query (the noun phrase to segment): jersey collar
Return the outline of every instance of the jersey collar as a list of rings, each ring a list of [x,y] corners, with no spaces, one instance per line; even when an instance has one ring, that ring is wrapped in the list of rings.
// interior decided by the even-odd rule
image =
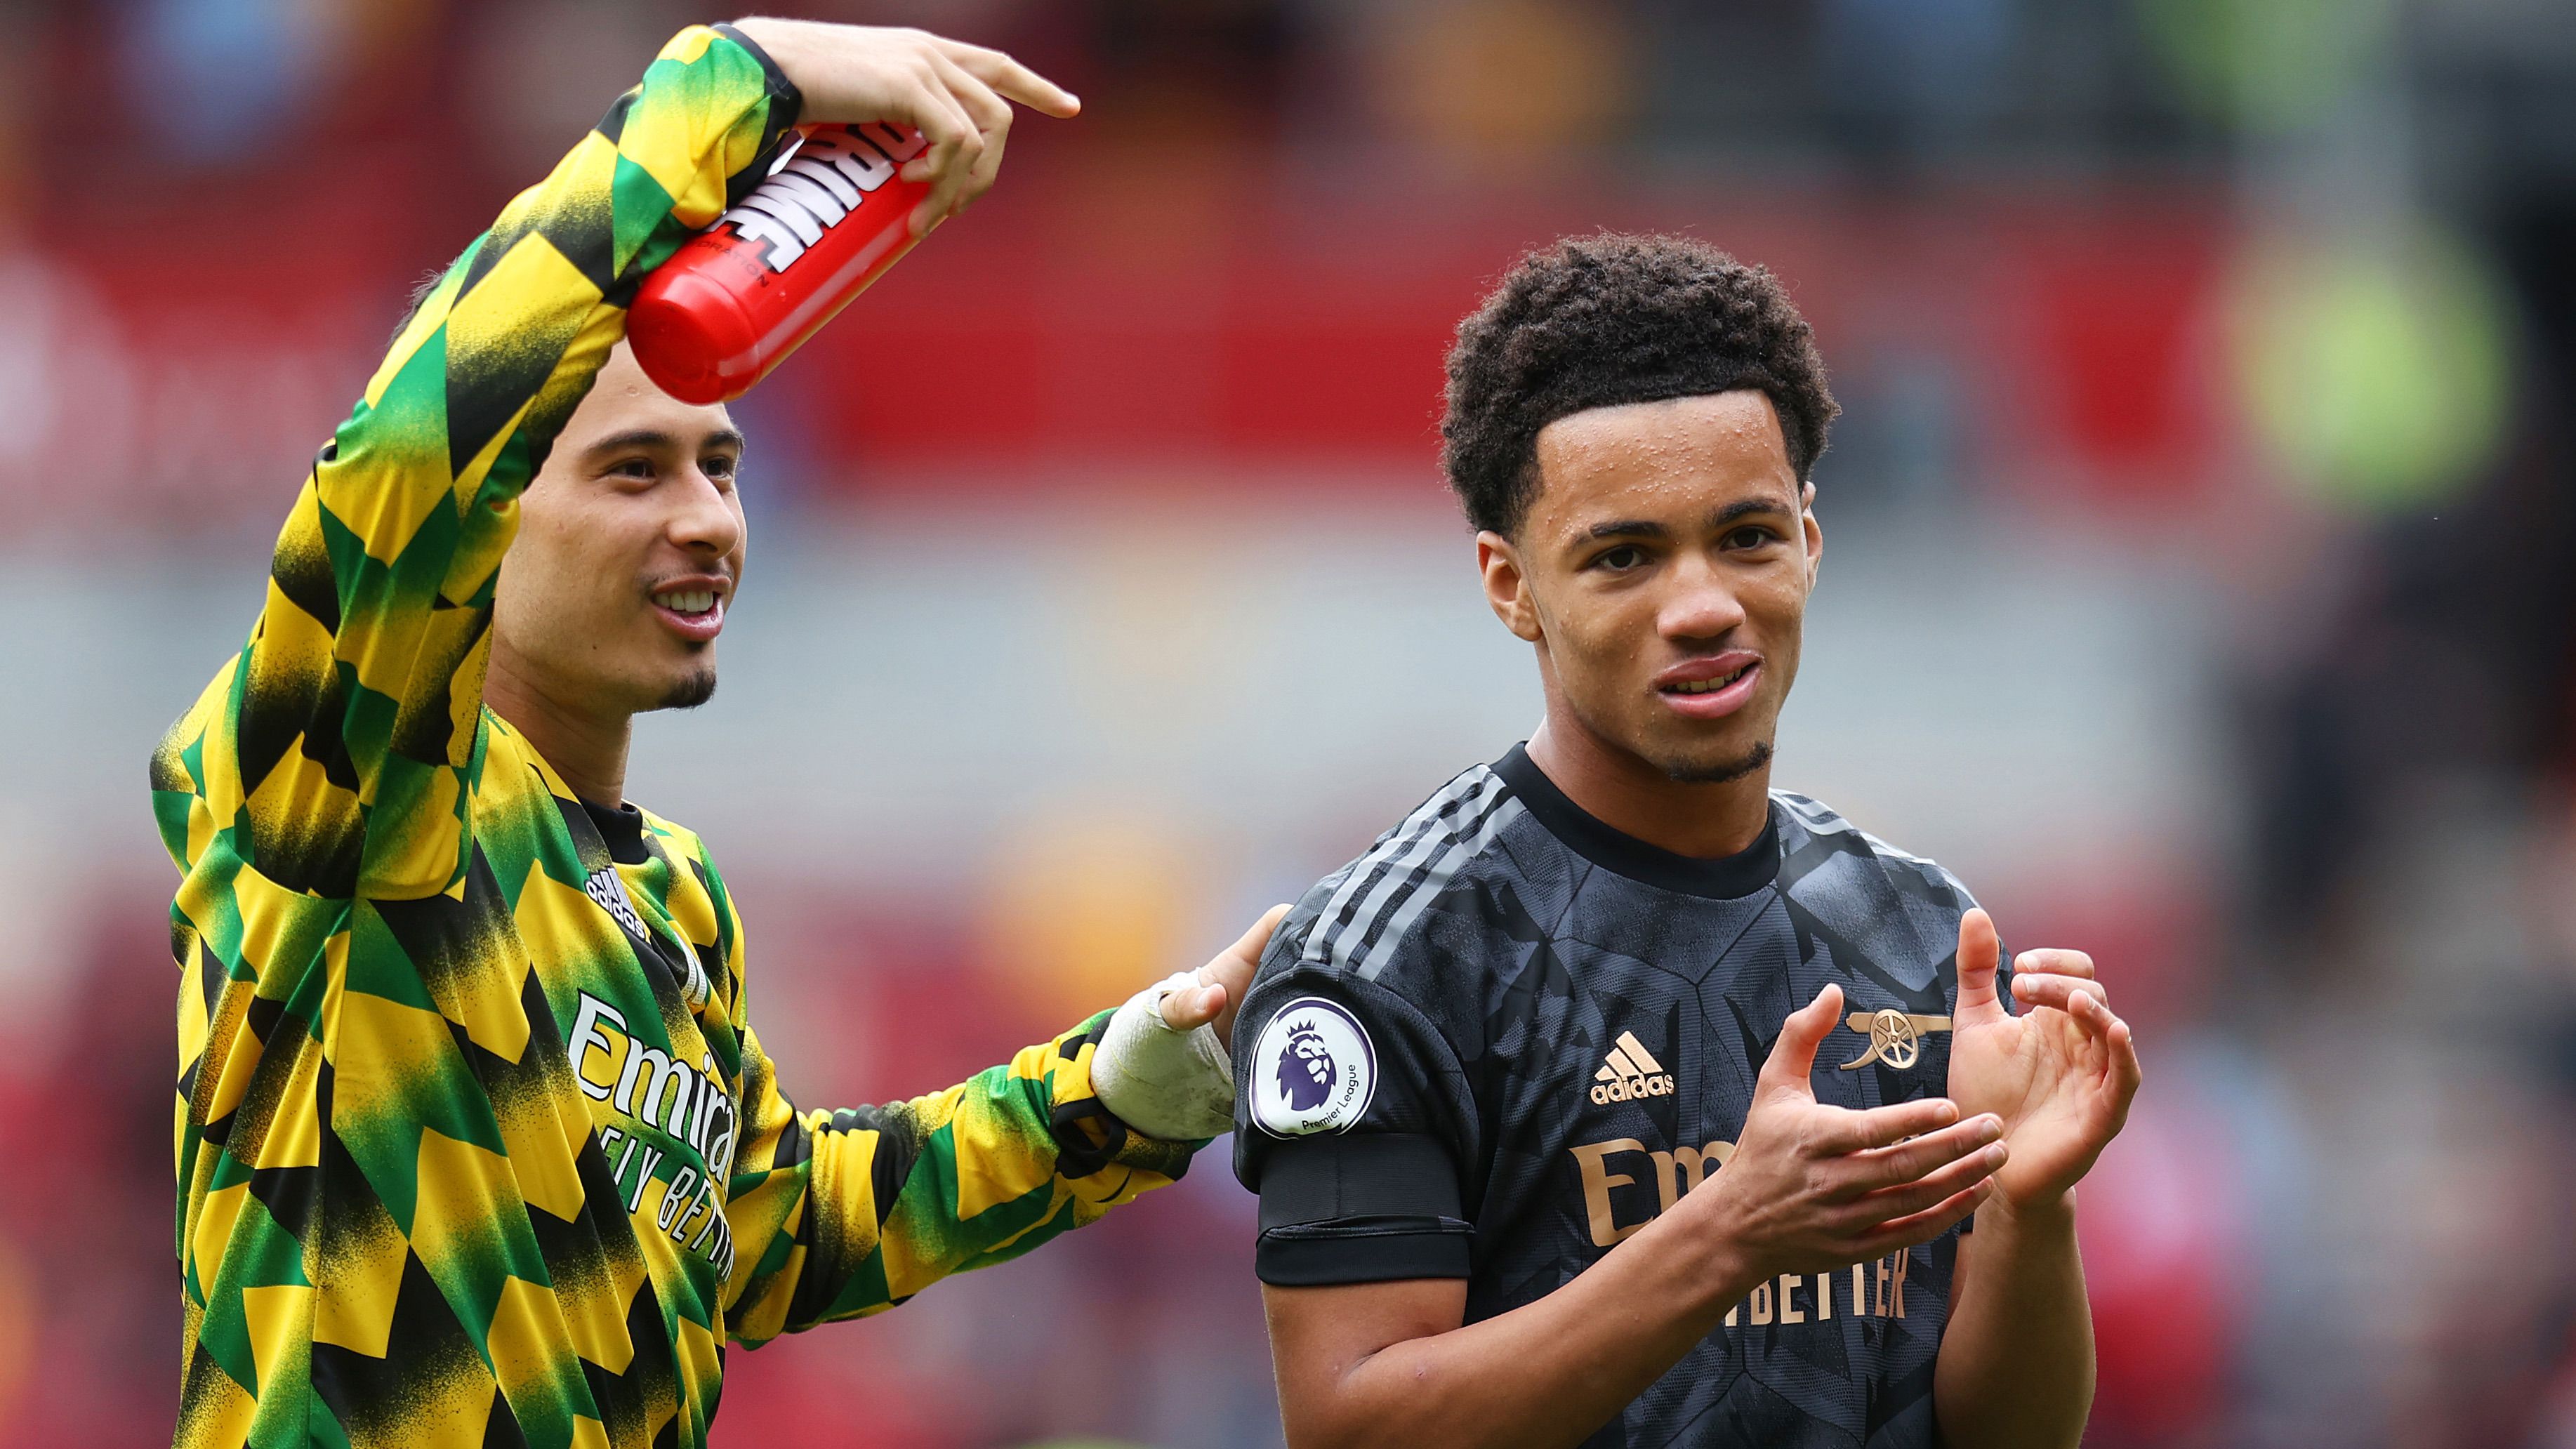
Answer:
[[[622,803],[616,810],[609,810],[583,798],[578,802],[607,845],[611,859],[619,864],[640,865],[649,862],[651,855],[645,843],[643,821],[638,806]]]
[[[1731,899],[1752,895],[1773,882],[1781,861],[1777,803],[1770,804],[1770,823],[1745,850],[1724,858],[1706,859],[1674,853],[1621,832],[1581,809],[1530,759],[1523,743],[1490,766],[1537,820],[1571,850],[1609,871],[1658,888],[1701,897]]]

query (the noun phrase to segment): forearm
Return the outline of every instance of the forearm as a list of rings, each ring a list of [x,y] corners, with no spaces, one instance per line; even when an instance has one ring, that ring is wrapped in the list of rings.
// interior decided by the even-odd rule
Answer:
[[[805,100],[804,120],[827,123],[882,119],[878,117],[845,115],[840,92],[848,88],[846,51],[839,66],[833,64],[837,41],[850,28],[829,22],[747,15],[731,21],[731,30],[758,47]]]
[[[1088,1070],[1107,1012],[1083,1025],[943,1092],[879,1106],[800,1112],[778,1091],[775,1067],[747,1032],[748,1136],[730,1186],[728,1219],[745,1266],[729,1308],[734,1339],[748,1342],[889,1308],[950,1274],[1007,1260],[1179,1176],[1190,1148],[1137,1137],[1108,1116],[1091,1096]]]
[[[1947,1441],[2003,1449],[2070,1449],[2080,1440],[2094,1390],[2095,1372],[2092,1327],[2077,1242],[2072,1192],[2060,1200],[2038,1208],[2011,1209],[1999,1196],[1979,1211],[1974,1232],[1963,1239],[1950,1316],[1936,1368],[1934,1405]]]
[[[1467,1449],[1471,1446],[1571,1446],[1595,1432],[1681,1359],[1758,1280],[1722,1242],[1711,1241],[1687,1213],[1665,1215],[1554,1293],[1517,1310],[1442,1333],[1400,1341],[1350,1362],[1321,1365],[1323,1381],[1298,1392],[1282,1381],[1283,1413],[1292,1449],[1366,1449],[1376,1445],[1409,1449]],[[1272,1336],[1283,1363],[1300,1358],[1282,1314],[1272,1313]]]

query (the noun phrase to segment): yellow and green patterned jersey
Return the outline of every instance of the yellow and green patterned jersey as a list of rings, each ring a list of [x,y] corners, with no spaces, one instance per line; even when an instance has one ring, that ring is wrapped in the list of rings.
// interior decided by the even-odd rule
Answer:
[[[481,699],[497,568],[517,525],[519,497],[615,341],[635,282],[763,175],[797,113],[796,92],[758,49],[729,30],[690,28],[544,182],[519,196],[430,291],[306,482],[277,544],[264,608],[248,640],[161,744],[152,765],[156,816],[183,874],[170,921],[180,968],[176,1247],[186,1308],[179,1445],[701,1445],[717,1403],[725,1347],[895,1305],[943,1274],[1005,1260],[1181,1172],[1190,1149],[1133,1135],[1094,1100],[1088,1076],[1103,1016],[947,1091],[884,1107],[798,1113],[747,1019],[743,928],[722,878],[696,835],[646,813],[591,808]]]

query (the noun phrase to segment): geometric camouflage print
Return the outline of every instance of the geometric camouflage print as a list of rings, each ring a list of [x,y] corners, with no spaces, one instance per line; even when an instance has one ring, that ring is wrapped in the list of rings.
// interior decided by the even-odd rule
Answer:
[[[1239,1124],[1236,1171],[1280,1218],[1260,1247],[1275,1265],[1340,1249],[1322,1282],[1409,1276],[1378,1267],[1391,1259],[1422,1272],[1424,1242],[1456,1242],[1468,1324],[1503,1316],[1557,1292],[1716,1175],[1742,1133],[1763,1066],[1787,1016],[1832,983],[1864,1025],[1837,1020],[1809,1082],[1819,1102],[1859,1111],[1940,1093],[1951,1062],[1948,1032],[1913,1040],[1914,1058],[1839,1070],[1871,1047],[1870,1018],[1946,1020],[1957,1008],[1957,924],[1975,899],[1947,869],[1891,847],[1810,798],[1773,791],[1770,833],[1730,860],[1686,860],[1622,835],[1586,814],[1519,749],[1461,775],[1358,859],[1311,890],[1274,932],[1238,1019],[1238,1040],[1258,1040],[1289,1004],[1319,998],[1352,1014],[1369,1034],[1374,1088],[1340,1143],[1431,1139],[1406,1182],[1376,1158],[1362,1187],[1347,1172],[1330,1200],[1310,1195],[1299,1218],[1280,1214],[1266,1175],[1335,1139],[1286,1138]],[[1940,1443],[1933,1387],[1959,1249],[1957,1229],[1898,1255],[1763,1283],[1583,1444],[1620,1449],[1916,1449]],[[1274,1063],[1259,1055],[1237,1059],[1239,1123],[1256,1074]],[[1368,1233],[1375,1261],[1343,1246]]]
[[[647,813],[638,840],[618,848],[526,740],[481,705],[495,574],[517,525],[518,498],[618,336],[636,281],[765,174],[799,109],[795,90],[757,48],[722,28],[685,30],[547,180],[517,197],[431,290],[310,475],[278,540],[264,609],[249,638],[154,753],[154,811],[182,878],[170,918],[181,983],[174,1144],[185,1335],[178,1445],[703,1445],[718,1400],[724,1347],[891,1307],[946,1273],[1004,1261],[1181,1173],[1190,1148],[1133,1135],[1092,1098],[1089,1065],[1105,1015],[947,1091],[883,1107],[797,1113],[747,1020],[741,921],[699,837]]]

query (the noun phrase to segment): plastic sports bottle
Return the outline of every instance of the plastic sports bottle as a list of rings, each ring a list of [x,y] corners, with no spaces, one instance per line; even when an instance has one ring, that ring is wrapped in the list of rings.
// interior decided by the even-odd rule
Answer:
[[[669,395],[695,405],[731,400],[748,390],[911,248],[908,218],[931,184],[901,180],[898,171],[927,147],[920,132],[879,124],[809,126],[771,174],[705,231],[685,243],[643,281],[628,315],[627,335],[638,364]]]

